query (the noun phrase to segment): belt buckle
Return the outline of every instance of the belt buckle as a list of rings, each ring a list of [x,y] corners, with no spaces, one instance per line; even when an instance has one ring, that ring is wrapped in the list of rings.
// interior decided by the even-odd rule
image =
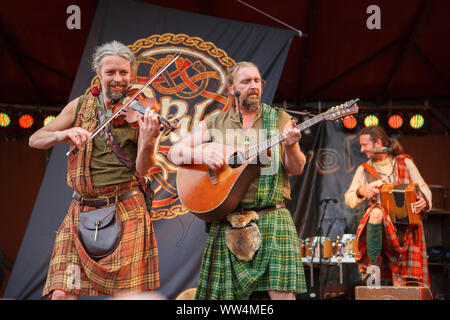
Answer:
[[[103,206],[109,206],[110,202],[109,197],[100,197],[97,199],[105,199],[106,201],[106,205]]]

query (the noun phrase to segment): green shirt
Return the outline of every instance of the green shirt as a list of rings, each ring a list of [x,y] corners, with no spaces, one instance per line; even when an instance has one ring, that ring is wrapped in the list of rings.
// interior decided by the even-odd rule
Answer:
[[[260,108],[254,123],[250,129],[244,134],[242,125],[235,111],[235,108],[230,106],[229,110],[210,117],[205,117],[205,122],[211,136],[214,137],[214,142],[223,144],[239,146],[244,146],[246,134],[248,137],[250,147],[265,140],[266,140],[265,133],[259,129],[263,129],[263,121]],[[247,204],[254,203],[257,189],[259,184],[259,175],[250,185],[245,195],[241,200],[241,204]],[[291,199],[288,175],[282,163],[281,167],[283,171],[283,197],[287,200]],[[277,127],[279,133],[282,133],[285,125],[291,118],[287,113],[283,111],[280,116]],[[281,154],[284,154],[284,147],[281,143]]]
[[[93,186],[98,188],[130,181],[135,179],[133,174],[118,158],[112,150],[108,146],[103,135],[100,133],[93,138],[93,147],[90,165],[90,174]],[[137,148],[138,128],[134,128],[128,125],[124,125],[119,127],[115,127],[114,124],[110,124],[109,129],[115,140],[131,159],[135,161],[137,156]],[[84,101],[84,97],[80,97],[77,109],[77,115],[79,109]]]

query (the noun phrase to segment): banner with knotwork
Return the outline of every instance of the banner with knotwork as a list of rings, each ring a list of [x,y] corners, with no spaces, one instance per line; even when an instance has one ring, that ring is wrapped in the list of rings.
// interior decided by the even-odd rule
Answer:
[[[224,50],[219,48],[212,42],[208,42],[197,36],[190,36],[183,34],[166,33],[159,35],[152,35],[144,39],[139,39],[128,45],[136,56],[137,66],[132,75],[132,87],[140,89],[173,57],[176,52],[182,55],[148,86],[143,91],[147,97],[153,97],[159,102],[160,108],[159,112],[165,119],[176,119],[178,123],[178,131],[170,133],[168,129],[163,130],[157,141],[156,165],[150,169],[148,175],[152,181],[152,186],[155,193],[151,215],[152,220],[169,219],[188,213],[187,209],[179,202],[174,178],[178,168],[167,160],[167,154],[171,145],[179,140],[181,136],[195,128],[201,120],[213,113],[227,108],[227,101],[225,79],[227,71],[236,63]],[[99,87],[99,78],[95,76],[86,92],[90,91],[92,87]]]
[[[149,172],[155,194],[151,215],[158,243],[160,280],[161,286],[158,290],[167,297],[171,299],[187,288],[195,287],[199,275],[201,259],[206,240],[205,224],[181,205],[177,195],[176,182],[177,168],[167,158],[168,149],[184,134],[196,127],[201,120],[217,112],[222,112],[227,106],[225,76],[228,69],[239,61],[246,60],[258,64],[262,77],[266,80],[261,101],[270,104],[275,94],[294,32],[189,13],[133,1],[111,1],[99,0],[69,101],[87,92],[92,86],[98,86],[98,80],[91,66],[93,52],[98,45],[114,40],[122,42],[134,52],[137,58],[137,68],[132,77],[132,85],[139,88],[167,61],[178,51],[182,56],[159,76],[144,92],[147,96],[155,98],[160,105],[160,113],[165,118],[177,118],[180,128],[178,133],[163,131],[158,140],[156,152],[157,163]],[[54,243],[55,233],[64,218],[71,199],[71,191],[65,184],[67,146],[57,146],[53,150],[46,173],[15,267],[8,291],[8,298],[24,298],[39,299],[46,276],[47,269]]]

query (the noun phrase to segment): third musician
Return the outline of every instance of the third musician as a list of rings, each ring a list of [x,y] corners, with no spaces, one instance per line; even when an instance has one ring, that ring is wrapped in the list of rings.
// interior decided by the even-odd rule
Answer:
[[[416,215],[420,215],[431,209],[431,192],[410,156],[403,153],[403,149],[397,140],[389,138],[383,128],[377,126],[362,129],[359,134],[359,139],[361,150],[367,156],[368,161],[357,168],[351,184],[345,195],[346,204],[351,208],[355,208],[363,204],[364,200],[368,199],[370,205],[366,210],[357,229],[358,251],[356,258],[360,266],[360,270],[364,279],[367,267],[373,264],[378,265],[381,269],[381,275],[384,280],[392,281],[394,285],[398,286],[410,283],[419,284],[430,287],[428,270],[426,246],[423,227],[420,218],[418,223],[411,223],[394,221],[387,212],[393,209],[384,207],[379,202],[380,189],[384,185],[391,184],[395,186],[417,184],[418,188],[417,194],[411,203]],[[401,189],[397,196],[401,196],[405,193]]]

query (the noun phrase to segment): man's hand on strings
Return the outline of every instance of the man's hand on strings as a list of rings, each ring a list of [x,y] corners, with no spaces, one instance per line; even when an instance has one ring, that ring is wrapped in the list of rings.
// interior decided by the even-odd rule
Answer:
[[[293,146],[295,144],[300,140],[302,135],[301,134],[300,130],[296,127],[296,122],[293,120],[291,120],[291,127],[285,130],[282,134],[284,145],[287,147]]]
[[[209,168],[215,171],[219,170],[223,167],[225,163],[225,159],[223,154],[218,150],[213,148],[206,148],[203,152],[203,163],[207,165],[208,167]]]

